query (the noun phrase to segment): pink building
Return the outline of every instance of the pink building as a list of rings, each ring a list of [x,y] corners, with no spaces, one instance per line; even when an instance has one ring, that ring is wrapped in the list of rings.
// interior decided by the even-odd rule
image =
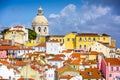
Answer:
[[[99,68],[102,72],[102,73],[106,80],[120,80],[120,59],[116,58],[102,58],[104,59],[100,60],[102,62],[99,62]]]
[[[0,58],[7,58],[7,52],[5,51],[0,51]]]

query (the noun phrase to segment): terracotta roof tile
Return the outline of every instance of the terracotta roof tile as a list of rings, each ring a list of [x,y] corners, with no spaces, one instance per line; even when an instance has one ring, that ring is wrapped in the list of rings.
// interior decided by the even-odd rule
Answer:
[[[56,54],[55,57],[65,57],[65,55],[63,54]]]
[[[100,36],[96,33],[78,33],[77,36]]]
[[[51,41],[47,41],[50,42],[58,42],[58,40],[49,40]]]
[[[64,60],[60,57],[54,57],[47,60],[50,60],[55,61],[53,60],[58,61],[62,61]]]
[[[88,55],[93,55],[104,54],[102,52],[92,51],[88,53],[90,54]]]
[[[114,66],[118,66],[119,65],[120,67],[120,60],[117,58],[105,58],[105,62],[107,63],[107,66],[110,62],[110,65]]]
[[[65,76],[61,76],[60,79],[65,79],[69,80],[74,76],[67,75]]]
[[[96,41],[99,43],[104,44],[102,45],[109,44],[109,42],[108,42]]]
[[[72,64],[79,65],[81,61],[78,59],[74,59],[76,60],[72,60],[70,64]]]
[[[8,32],[14,32],[12,31],[19,32],[25,32],[22,30],[8,30]]]
[[[115,48],[117,47],[111,46],[107,46],[110,48]]]
[[[39,44],[35,47],[40,47],[38,46],[42,47],[46,47],[46,43],[41,43]]]
[[[23,26],[14,26],[14,28],[23,28]]]
[[[25,66],[27,63],[28,62],[20,61],[17,60],[14,65],[17,66]]]
[[[101,79],[103,77],[100,75],[100,71],[96,68],[89,67],[91,68],[87,68],[83,71],[80,71],[80,73],[83,77],[83,79]]]
[[[68,66],[64,66],[55,70],[58,72],[61,72],[68,68]]]
[[[20,78],[17,80],[25,80],[25,78]],[[33,80],[35,79],[29,78],[26,80]]]
[[[62,53],[71,53],[73,51],[71,50],[63,50]]]
[[[71,54],[71,57],[78,58],[79,58],[81,54],[76,52],[75,52]]]
[[[10,63],[6,60],[0,60],[0,63],[4,64],[8,64]]]
[[[33,65],[31,65],[31,68],[36,71],[41,72],[41,70],[35,66]]]

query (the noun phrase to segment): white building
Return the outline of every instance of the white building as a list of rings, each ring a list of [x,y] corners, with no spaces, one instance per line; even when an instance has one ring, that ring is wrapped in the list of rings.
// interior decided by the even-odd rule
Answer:
[[[53,66],[56,66],[54,67],[59,68],[63,66],[63,62],[64,60],[60,57],[54,57],[49,59],[48,58],[48,63]]]
[[[60,43],[58,41],[54,40],[49,40],[51,41],[46,42],[46,52],[49,54],[56,54],[60,53]]]
[[[38,45],[34,47],[34,52],[46,52],[46,43],[42,43],[38,44]]]
[[[109,46],[109,44],[102,42],[95,42],[93,45],[89,46],[89,50],[92,51],[102,52],[103,53],[105,57],[113,57],[110,55],[110,51],[111,52],[115,50],[115,47]]]
[[[1,75],[2,79],[6,79],[13,80],[15,79],[14,71],[13,68],[8,69],[6,65],[2,65],[0,62],[0,77]]]
[[[57,70],[53,67],[48,67],[48,68],[45,73],[46,73],[46,80],[55,80],[55,70]]]
[[[37,16],[33,19],[32,23],[32,27],[35,32],[36,32],[38,37],[43,36],[47,36],[49,34],[48,27],[48,22],[47,18],[43,15],[43,11],[41,7],[40,9],[39,7]]]

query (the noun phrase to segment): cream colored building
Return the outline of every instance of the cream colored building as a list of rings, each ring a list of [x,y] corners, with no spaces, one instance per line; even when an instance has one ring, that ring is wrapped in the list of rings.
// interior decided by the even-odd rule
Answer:
[[[35,32],[36,32],[38,37],[43,36],[48,36],[49,33],[48,28],[48,22],[47,18],[43,15],[43,11],[41,7],[40,9],[39,7],[37,16],[33,19],[32,23],[32,27]]]
[[[19,42],[17,43],[24,44],[27,40],[28,42],[28,30],[24,28],[26,27],[23,26],[15,26],[11,28],[7,31],[6,32],[4,35],[4,39],[7,39],[15,41],[13,42]]]
[[[105,57],[111,57],[110,53],[111,49],[113,52],[115,49],[115,47],[109,46],[109,43],[101,42],[96,42],[90,46],[89,47],[88,49],[91,51],[103,52],[101,53],[103,53]]]

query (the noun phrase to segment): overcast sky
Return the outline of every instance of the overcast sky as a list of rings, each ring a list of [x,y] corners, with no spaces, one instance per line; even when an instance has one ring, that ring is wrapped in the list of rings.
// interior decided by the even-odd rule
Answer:
[[[120,47],[120,4],[120,0],[0,0],[0,29],[2,30],[5,28],[10,27],[13,25],[23,25],[27,27],[31,28],[31,23],[34,17],[36,16],[38,8],[41,7],[43,8],[44,12],[44,14],[47,18],[49,22],[49,26],[50,34],[66,34],[72,32],[70,31],[85,32],[104,33],[106,33],[112,36],[112,38],[116,39],[117,41],[117,47]]]

